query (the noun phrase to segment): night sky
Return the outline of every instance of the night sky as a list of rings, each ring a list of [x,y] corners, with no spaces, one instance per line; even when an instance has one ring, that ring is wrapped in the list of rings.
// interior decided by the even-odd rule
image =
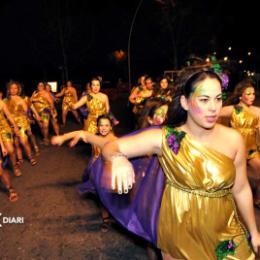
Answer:
[[[64,52],[68,69],[68,78],[80,83],[85,83],[94,75],[103,75],[104,79],[114,82],[119,77],[128,80],[127,58],[119,61],[113,56],[113,52],[120,49],[127,52],[129,32],[132,20],[139,1],[115,0],[102,1],[98,0],[23,0],[13,0],[5,1],[0,2],[0,15],[1,49],[0,54],[1,66],[0,82],[2,88],[9,79],[20,80],[31,88],[40,80],[56,80],[60,82],[64,79]],[[132,75],[134,82],[140,73],[146,72],[154,76],[160,75],[163,71],[182,66],[186,58],[192,54],[205,57],[209,53],[216,51],[219,58],[227,54],[233,59],[244,59],[243,70],[248,68],[258,71],[260,67],[260,59],[259,40],[257,40],[258,26],[258,9],[253,1],[248,1],[241,3],[234,1],[217,1],[197,0],[193,1],[181,0],[143,0],[137,15],[133,29],[131,41],[131,65]],[[252,51],[252,57],[247,57],[247,51]],[[231,53],[226,49],[232,45]]]

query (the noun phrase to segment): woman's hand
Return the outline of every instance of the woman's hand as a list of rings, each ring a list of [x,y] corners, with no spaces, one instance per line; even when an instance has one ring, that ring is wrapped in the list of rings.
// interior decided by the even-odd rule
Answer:
[[[80,138],[83,142],[88,143],[88,133],[85,131],[80,131],[77,136],[76,136],[70,141],[69,146],[71,147],[73,147],[79,142]]]
[[[135,183],[135,175],[133,167],[129,160],[123,155],[119,154],[118,155],[114,155],[112,158],[111,165],[111,178],[110,183],[112,190],[117,191],[118,194],[127,193],[132,188],[134,183]]]
[[[258,254],[258,247],[260,247],[260,236],[259,232],[254,233],[256,234],[252,234],[251,241],[251,243],[256,254],[257,252]]]
[[[51,143],[52,145],[56,145],[61,146],[62,145],[64,141],[62,136],[55,136],[51,138]]]

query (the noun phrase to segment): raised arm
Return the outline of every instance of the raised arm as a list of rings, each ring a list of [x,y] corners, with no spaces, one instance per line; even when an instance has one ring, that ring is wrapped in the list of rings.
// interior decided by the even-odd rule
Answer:
[[[106,144],[102,150],[102,153],[106,161],[105,166],[105,175],[107,176],[104,186],[109,189],[116,190],[119,194],[123,193],[127,193],[129,189],[131,189],[134,182],[134,173],[132,165],[127,159],[132,157],[145,156],[148,154],[154,154],[161,155],[162,131],[161,129],[149,129],[151,130],[146,130],[138,134],[117,139],[116,141],[110,142]]]
[[[82,130],[78,130],[80,131],[76,131],[70,132],[60,136],[55,136],[51,139],[51,143],[54,145],[61,145],[66,141],[73,139],[70,144],[70,146],[74,146],[80,139],[85,142],[90,144],[95,145],[102,149],[107,142],[110,141],[114,140],[117,138],[112,134],[105,137],[104,137],[89,133],[89,132]]]
[[[86,104],[87,100],[87,96],[83,96],[79,101],[71,105],[71,108],[75,110],[76,109],[77,109],[82,106]]]
[[[253,204],[252,193],[249,184],[247,176],[246,167],[246,157],[244,141],[242,137],[238,133],[234,133],[237,135],[235,140],[231,142],[237,145],[237,151],[234,162],[236,170],[236,177],[235,182],[233,188],[233,193],[236,203],[241,214],[248,228],[252,238],[252,244],[255,252],[257,252],[260,245],[260,236],[257,230],[256,222],[254,213]]]
[[[64,87],[60,92],[55,95],[55,97],[57,97],[58,98],[63,96],[64,94]]]

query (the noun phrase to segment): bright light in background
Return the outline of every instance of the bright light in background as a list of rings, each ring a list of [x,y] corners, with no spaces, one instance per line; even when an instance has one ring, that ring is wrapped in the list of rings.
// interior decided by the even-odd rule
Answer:
[[[206,60],[206,62],[210,62],[210,58],[206,58],[205,62]]]
[[[217,55],[217,52],[213,52],[213,55]]]
[[[226,55],[224,58],[225,63],[227,60],[228,62],[228,57]]]
[[[231,45],[230,47],[229,45],[228,50],[231,51],[232,49]]]
[[[250,56],[251,56],[252,53],[250,51],[247,53],[249,57]]]
[[[243,63],[243,60],[239,60],[238,63],[241,64]]]
[[[51,87],[51,91],[53,92],[57,92],[58,88],[58,82],[56,81],[52,81],[54,82],[47,82]]]

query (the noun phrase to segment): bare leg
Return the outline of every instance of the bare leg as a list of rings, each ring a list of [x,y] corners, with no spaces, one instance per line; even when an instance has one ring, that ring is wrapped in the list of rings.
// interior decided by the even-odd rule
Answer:
[[[32,165],[34,165],[38,162],[33,158],[31,148],[29,143],[28,140],[27,136],[20,136],[19,139],[20,142],[24,148],[25,151],[28,157],[31,164]]]
[[[9,194],[9,200],[12,202],[16,201],[18,198],[17,194],[13,188],[12,187],[10,177],[7,171],[3,170],[2,168],[2,164],[0,164],[0,176],[1,182],[2,182],[4,186],[7,190]]]
[[[248,170],[249,180],[251,180],[251,186],[253,185],[255,190],[254,203],[259,209],[260,207],[260,158],[254,158],[250,160],[249,159],[248,166],[249,164]]]
[[[36,141],[36,139],[34,135],[31,131],[27,131],[27,135],[31,143],[32,144],[35,151],[35,155],[38,156],[40,154],[40,150],[38,145]]]
[[[15,137],[14,140],[15,148],[17,159],[19,164],[23,163],[23,155],[22,150],[20,146],[19,141],[17,137]]]
[[[68,110],[64,110],[63,108],[62,113],[62,123],[65,127],[66,122],[66,118],[67,116]]]
[[[101,211],[102,221],[103,221],[101,225],[101,231],[105,233],[106,232],[109,230],[109,227],[111,223],[110,215],[108,211],[104,208],[102,204],[101,205]]]
[[[43,121],[42,128],[43,138],[44,136],[43,141],[45,145],[49,145],[49,121],[45,121],[44,123]]]
[[[79,115],[77,111],[78,110],[71,110],[72,113],[76,120],[79,124],[81,123]]]
[[[150,244],[148,243],[147,247],[147,251],[148,259],[151,260],[158,260],[160,259],[157,253],[158,250],[159,252],[159,250],[155,248]]]
[[[13,173],[14,171],[15,176],[20,176],[22,174],[18,165],[17,164],[16,159],[16,155],[14,147],[13,142],[9,142],[8,140],[8,142],[4,141],[4,144],[10,159],[12,168],[13,168]]]
[[[181,260],[183,259],[179,259],[171,257],[170,255],[165,253],[161,252],[163,260]]]
[[[52,118],[51,120],[54,132],[55,132],[55,135],[59,135],[60,131],[58,122],[54,119]]]

